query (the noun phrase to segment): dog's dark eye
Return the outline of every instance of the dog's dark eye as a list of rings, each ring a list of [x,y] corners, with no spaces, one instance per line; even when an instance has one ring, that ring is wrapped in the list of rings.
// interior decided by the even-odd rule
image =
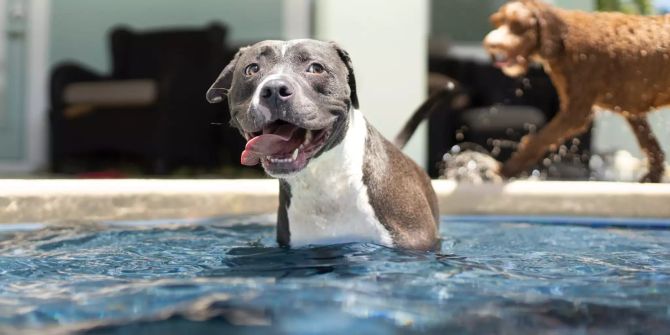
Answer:
[[[244,74],[247,76],[251,76],[259,72],[260,68],[260,67],[257,63],[253,63],[249,65],[244,69]]]
[[[324,66],[318,63],[313,63],[308,67],[307,72],[309,73],[320,74],[324,72],[325,70]]]
[[[518,21],[510,21],[509,24],[510,30],[514,33],[521,33],[525,31],[526,29],[526,27],[522,22]]]

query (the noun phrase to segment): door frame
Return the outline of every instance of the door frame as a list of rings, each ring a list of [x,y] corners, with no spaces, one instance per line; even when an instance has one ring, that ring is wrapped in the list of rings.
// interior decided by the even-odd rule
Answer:
[[[0,162],[0,173],[16,173],[21,174],[35,172],[46,168],[48,161],[47,143],[48,139],[48,101],[49,73],[50,17],[50,1],[42,0],[27,0],[28,29],[26,45],[28,54],[25,93],[25,126],[23,130],[23,134],[26,152],[22,161],[12,162]],[[0,1],[0,15],[6,15],[6,1]]]
[[[283,33],[283,39],[300,39],[313,37],[313,16],[314,0],[284,0],[282,5],[283,9],[282,17]]]

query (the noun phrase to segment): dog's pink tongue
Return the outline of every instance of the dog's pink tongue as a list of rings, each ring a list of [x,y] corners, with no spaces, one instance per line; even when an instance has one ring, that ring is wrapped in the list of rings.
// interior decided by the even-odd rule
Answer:
[[[264,134],[253,138],[248,141],[245,148],[241,156],[241,165],[252,166],[260,163],[261,158],[278,154],[285,150],[286,143],[290,141],[293,134],[298,128],[292,125],[282,125],[275,130],[273,134]]]

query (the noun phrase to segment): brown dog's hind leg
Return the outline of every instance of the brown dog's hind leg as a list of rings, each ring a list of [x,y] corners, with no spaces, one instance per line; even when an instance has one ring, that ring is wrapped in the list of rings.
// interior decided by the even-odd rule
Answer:
[[[590,124],[593,115],[592,111],[593,99],[582,99],[580,103],[564,104],[558,114],[543,128],[536,134],[531,134],[524,137],[519,144],[517,150],[508,161],[505,162],[501,170],[501,175],[507,178],[516,176],[530,167],[545,155],[547,151],[556,149],[555,147],[572,137],[576,136],[584,132]]]
[[[626,116],[626,118],[633,131],[642,150],[646,156],[648,161],[648,173],[639,182],[652,183],[660,183],[664,174],[665,162],[665,157],[664,153],[652,131],[647,119],[646,115],[641,114],[639,115],[632,115]]]

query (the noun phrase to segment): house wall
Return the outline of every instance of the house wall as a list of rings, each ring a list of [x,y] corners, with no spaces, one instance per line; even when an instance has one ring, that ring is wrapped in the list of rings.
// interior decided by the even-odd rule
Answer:
[[[370,122],[385,136],[392,139],[426,97],[427,65],[427,48],[429,24],[429,0],[317,0],[315,11],[316,37],[322,39],[336,41],[349,52],[356,72],[357,86],[361,109]],[[427,132],[425,127],[420,127],[404,151],[417,162],[426,165]]]
[[[202,0],[187,2],[180,0],[58,0],[52,2],[50,59],[51,65],[68,60],[73,60],[97,70],[106,72],[109,68],[108,41],[108,32],[116,26],[124,25],[137,29],[149,29],[169,27],[198,27],[217,21],[226,23],[230,28],[230,41],[240,42],[282,37],[282,1],[270,0]]]

